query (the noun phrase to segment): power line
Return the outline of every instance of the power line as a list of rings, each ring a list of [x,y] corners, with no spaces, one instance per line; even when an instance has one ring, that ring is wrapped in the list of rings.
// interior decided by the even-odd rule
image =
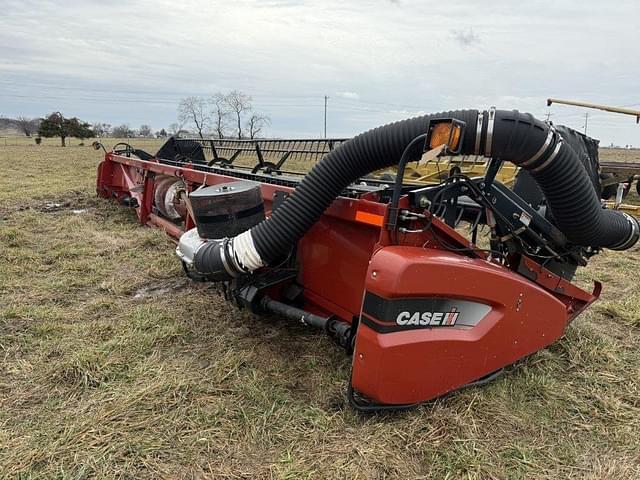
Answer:
[[[25,99],[34,100],[57,100],[78,101],[107,104],[125,104],[132,103],[136,104],[161,105],[177,105],[179,99],[173,100],[144,98],[118,97],[74,96],[72,98],[65,96],[46,94],[41,93],[36,97],[32,95],[25,95],[4,93],[0,93],[0,97]],[[403,110],[389,110],[370,108],[362,106],[339,105],[334,107],[334,111],[353,112],[380,113],[386,114],[403,112],[410,113],[416,113],[419,109],[415,109],[410,112]],[[310,108],[323,107],[324,104],[314,103],[268,103],[254,102],[254,106],[262,108]]]
[[[337,97],[336,100],[343,102],[350,102],[363,103],[371,105],[377,105],[395,107],[412,109],[415,110],[417,105],[398,104],[400,103],[385,102],[371,101],[366,100],[342,97]]]
[[[178,104],[174,101],[151,99],[129,98],[120,98],[120,99],[112,97],[107,98],[103,97],[80,97],[76,96],[70,97],[65,96],[45,95],[39,94],[36,99],[34,95],[24,95],[0,93],[0,97],[15,98],[23,98],[37,100],[41,99],[64,100],[74,100],[93,101],[105,103],[141,103]]]
[[[74,96],[71,98],[66,96],[48,95],[38,94],[37,99],[66,100],[78,100],[105,103],[114,103],[118,104],[122,103],[165,104],[177,105],[178,100],[146,99],[142,98],[120,97],[88,97]],[[306,108],[323,106],[320,104],[310,104],[268,103],[264,104],[259,102],[254,102],[254,105],[262,107],[301,107]],[[36,99],[33,95],[8,94],[0,92],[0,97],[17,98]]]
[[[115,89],[78,86],[65,86],[31,82],[27,84],[16,82],[0,80],[0,84],[24,88],[43,88],[47,90],[38,92],[38,97],[53,99],[66,99],[67,97],[56,96],[49,91],[54,90],[92,92],[106,94],[110,97],[82,97],[74,96],[74,99],[92,101],[102,100],[109,102],[116,100],[129,101],[140,103],[177,103],[180,96],[194,95],[194,92],[140,90],[124,89],[119,88]],[[376,113],[393,113],[393,110],[367,108],[366,105],[385,106],[401,110],[408,109],[412,111],[417,111],[415,105],[386,102],[381,102],[339,97],[334,98],[339,104],[346,102],[345,109],[368,111]],[[261,104],[259,99],[307,99],[312,100],[318,97],[314,95],[293,95],[255,94],[256,104]],[[159,98],[148,99],[137,97],[133,99],[122,97],[116,98],[112,95],[127,94],[138,95],[142,94],[151,95],[170,96],[175,97],[170,99],[157,99]],[[313,104],[294,104],[270,103],[263,106],[287,106],[313,107],[319,105]],[[0,95],[15,98],[27,98],[31,96],[18,93],[5,93]],[[205,94],[200,96],[209,96]]]
[[[166,95],[179,97],[185,95],[192,95],[209,96],[209,94],[195,91],[159,90],[144,89],[144,90],[121,88],[103,88],[92,86],[72,86],[29,81],[28,83],[18,81],[8,80],[0,80],[0,85],[20,87],[21,89],[28,88],[44,88],[52,90],[95,92],[103,93],[111,95],[116,94],[127,94]],[[401,109],[408,109],[412,111],[420,110],[414,105],[399,103],[364,100],[359,98],[350,98],[342,96],[333,97],[333,101],[350,103],[353,108],[359,107],[360,109],[364,105],[375,105]],[[317,95],[310,94],[298,95],[286,94],[282,95],[267,93],[257,93],[252,96],[257,98],[272,99],[316,99]],[[161,100],[155,99],[151,100],[135,99],[136,100],[158,103],[169,103],[168,99]],[[629,107],[640,106],[640,103],[623,105]],[[377,112],[392,112],[389,110],[384,110],[378,109]],[[25,95],[18,98],[25,98],[28,96]],[[567,115],[582,115],[581,113]],[[280,104],[274,104],[274,106],[280,106]],[[309,104],[308,106],[317,106]]]
[[[76,86],[58,85],[46,83],[29,82],[29,83],[0,80],[0,85],[13,86],[23,88],[45,88],[51,90],[63,90],[95,92],[110,94],[126,93],[135,94],[144,94],[180,96],[210,96],[212,93],[204,93],[200,91],[158,90],[152,90],[148,89],[140,90],[135,90],[117,87],[107,88],[101,88],[93,86],[89,87],[85,86]],[[275,99],[316,99],[318,95],[295,95],[287,94],[283,95],[258,93],[255,93],[251,96]]]

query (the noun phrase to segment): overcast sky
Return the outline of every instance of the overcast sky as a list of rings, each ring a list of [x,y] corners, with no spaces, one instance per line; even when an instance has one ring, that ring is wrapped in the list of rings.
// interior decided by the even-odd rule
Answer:
[[[58,1],[0,0],[0,116],[41,116],[55,110],[92,122],[127,123],[134,128],[145,122],[158,129],[176,121],[176,107],[180,97],[238,89],[253,95],[255,109],[272,117],[269,135],[284,137],[321,136],[323,128],[323,97],[329,95],[328,136],[350,136],[377,125],[422,113],[461,108],[516,108],[544,118],[550,110],[552,121],[583,129],[585,110],[561,105],[546,109],[545,100],[551,96],[640,108],[640,27],[640,4],[637,0],[599,1],[411,1],[407,0],[337,1],[252,0],[236,1],[183,1],[109,0]],[[640,145],[640,128],[631,117],[590,110],[587,133],[608,143]]]

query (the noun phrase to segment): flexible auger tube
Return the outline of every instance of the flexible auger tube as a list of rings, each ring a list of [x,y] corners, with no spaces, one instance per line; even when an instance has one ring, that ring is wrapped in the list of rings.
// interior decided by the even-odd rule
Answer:
[[[397,164],[404,149],[416,136],[426,132],[431,118],[454,118],[464,121],[469,127],[463,143],[469,148],[473,148],[474,135],[468,130],[475,130],[478,110],[448,112],[413,118],[373,129],[347,141],[331,152],[312,168],[289,198],[274,212],[270,218],[231,240],[233,244],[230,249],[217,242],[204,245],[195,255],[195,267],[199,271],[213,274],[213,278],[223,280],[228,277],[230,260],[234,276],[271,263],[294,245],[318,219],[326,209],[345,188],[358,178],[376,170]],[[247,265],[242,258],[257,258],[261,261]],[[230,259],[229,250],[234,250]],[[247,249],[252,253],[247,255]]]
[[[462,143],[462,154],[482,154],[507,160],[528,170],[546,195],[549,207],[559,228],[572,243],[584,246],[624,249],[634,245],[640,234],[640,228],[636,220],[618,211],[602,209],[599,199],[583,166],[573,150],[550,125],[517,111],[492,111],[480,113],[475,110],[461,110],[423,116],[390,124],[370,130],[342,144],[323,159],[309,172],[293,193],[270,218],[232,239],[204,244],[195,254],[195,266],[198,271],[209,274],[215,279],[224,280],[272,263],[296,244],[347,186],[368,173],[397,164],[403,151],[414,138],[426,132],[431,119],[453,118],[463,121],[467,126]]]
[[[636,219],[622,212],[604,209],[592,183],[584,167],[575,152],[549,124],[538,120],[529,114],[524,114],[517,111],[496,111],[493,132],[492,151],[484,153],[509,161],[529,171],[543,192],[556,224],[571,242],[577,245],[622,250],[629,248],[637,242],[640,228]],[[490,112],[485,114],[485,120],[490,116]]]

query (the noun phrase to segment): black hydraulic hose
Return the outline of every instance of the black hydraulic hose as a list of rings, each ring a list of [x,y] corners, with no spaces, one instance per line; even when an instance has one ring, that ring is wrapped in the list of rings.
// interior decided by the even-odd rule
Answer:
[[[420,159],[423,148],[428,135],[425,133],[413,139],[405,149],[402,154],[399,161],[397,172],[394,184],[394,188],[390,206],[392,209],[396,209],[400,199],[404,178],[404,171],[407,163]],[[419,144],[422,148],[419,150],[416,148]]]
[[[640,227],[635,219],[621,212],[603,209],[584,168],[574,151],[549,124],[537,120],[529,114],[491,109],[481,113],[476,110],[461,110],[423,116],[390,124],[370,130],[342,144],[331,152],[310,171],[289,198],[266,220],[234,238],[205,244],[195,254],[195,266],[198,271],[209,274],[213,279],[225,280],[272,263],[291,248],[301,238],[348,185],[370,172],[397,164],[403,152],[410,142],[427,131],[430,122],[435,119],[452,118],[466,123],[461,150],[462,154],[482,154],[511,162],[528,170],[546,195],[549,207],[559,228],[573,244],[599,248],[625,249],[635,244],[640,234]]]
[[[322,330],[326,330],[330,319],[326,317],[322,317],[282,302],[274,300],[267,296],[261,298],[260,307],[270,313],[278,314],[282,316]]]

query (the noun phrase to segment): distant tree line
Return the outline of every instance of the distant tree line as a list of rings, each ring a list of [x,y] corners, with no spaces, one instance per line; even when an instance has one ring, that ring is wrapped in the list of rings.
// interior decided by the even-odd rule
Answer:
[[[111,137],[120,138],[143,137],[160,137],[167,136],[165,128],[154,133],[151,126],[147,124],[143,124],[137,129],[133,129],[127,124],[123,124],[116,126],[112,126],[111,124],[103,123],[93,123],[93,129],[97,137]]]
[[[200,138],[207,136],[214,136],[220,138],[235,137],[239,139],[244,138],[252,139],[260,136],[271,123],[270,118],[266,115],[254,111],[251,96],[238,90],[234,90],[226,94],[218,92],[209,97],[190,96],[182,99],[178,106],[178,119],[180,123],[172,124],[170,128],[172,134],[179,134],[184,125],[191,127]]]
[[[23,116],[19,116],[16,118],[0,118],[0,130],[15,130],[28,137],[32,136],[33,134],[37,133],[41,119],[39,118],[30,118]]]
[[[61,145],[65,147],[67,138],[73,137],[81,139],[96,137],[113,137],[117,138],[150,137],[161,138],[171,136],[188,135],[192,132],[202,138],[208,137],[227,138],[258,138],[272,122],[268,116],[254,110],[252,96],[237,90],[226,93],[218,92],[209,97],[191,96],[181,99],[178,105],[178,120],[167,127],[154,132],[149,124],[143,124],[137,129],[132,129],[127,123],[114,126],[108,123],[99,122],[91,124],[75,117],[67,118],[60,112],[54,112],[43,118],[31,118],[20,116],[14,119],[0,117],[0,130],[17,130],[26,136],[37,135],[36,143],[40,143],[40,138],[57,137],[61,139]]]

